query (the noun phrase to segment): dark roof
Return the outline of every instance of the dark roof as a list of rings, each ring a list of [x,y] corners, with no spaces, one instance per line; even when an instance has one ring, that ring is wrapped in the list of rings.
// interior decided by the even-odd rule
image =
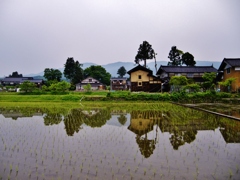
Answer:
[[[24,79],[31,80],[35,78],[32,77],[6,77],[3,79],[13,79],[11,78],[20,79]]]
[[[125,77],[121,77],[123,78],[119,77],[111,77],[110,80],[127,80],[127,78]]]
[[[159,75],[163,72],[170,73],[198,73],[213,72],[217,72],[217,69],[212,66],[161,66],[157,72],[157,75]]]
[[[35,83],[41,83],[44,81],[41,79],[35,79],[27,77],[20,77],[22,78],[16,77],[4,77],[6,78],[2,79],[2,82],[10,82],[21,83],[25,81],[29,81]]]
[[[145,71],[151,74],[152,76],[152,70],[146,68],[146,67],[139,65],[135,67],[127,72],[129,75],[133,72],[140,70]]]
[[[221,71],[224,69],[227,64],[231,66],[232,67],[240,66],[240,58],[224,58],[221,64],[220,65],[218,70]]]

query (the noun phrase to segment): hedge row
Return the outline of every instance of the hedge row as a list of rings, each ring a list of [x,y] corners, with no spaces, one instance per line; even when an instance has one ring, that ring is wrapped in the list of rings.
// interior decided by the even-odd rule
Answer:
[[[92,97],[90,96],[83,99],[87,101],[100,100],[104,101],[111,100],[116,100],[137,101],[169,101],[187,103],[191,103],[210,102],[214,102],[221,101],[223,97],[224,98],[231,98],[233,94],[221,92],[214,92],[208,91],[210,92],[206,92],[188,93],[183,92],[177,93],[170,93],[172,94],[166,93],[127,93],[123,94],[109,92],[106,96],[107,97]]]

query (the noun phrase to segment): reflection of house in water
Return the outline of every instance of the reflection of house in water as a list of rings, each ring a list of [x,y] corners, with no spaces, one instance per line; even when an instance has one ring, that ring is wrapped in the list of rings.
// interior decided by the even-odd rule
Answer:
[[[98,112],[99,114],[99,110],[87,110],[89,111],[85,110],[82,110],[82,113],[87,116],[93,116],[97,114]]]
[[[141,154],[146,158],[150,157],[153,152],[154,151],[157,137],[157,127],[156,130],[156,134],[155,139],[149,139],[147,136],[148,133],[152,131],[153,131],[154,127],[157,123],[157,120],[159,120],[159,116],[158,118],[155,116],[151,116],[151,112],[149,111],[141,112],[137,111],[133,111],[131,114],[131,120],[128,129],[136,134],[136,141],[139,147]],[[141,136],[145,135],[144,136],[144,137]]]

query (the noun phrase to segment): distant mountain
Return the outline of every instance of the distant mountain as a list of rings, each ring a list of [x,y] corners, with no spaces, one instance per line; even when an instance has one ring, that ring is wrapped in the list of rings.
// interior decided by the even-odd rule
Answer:
[[[112,76],[113,77],[118,77],[117,70],[122,66],[124,66],[127,71],[128,71],[135,67],[137,65],[133,62],[113,62],[115,63],[110,63],[105,65],[101,65],[102,67],[106,69],[106,71],[110,73]],[[200,66],[209,66],[213,65],[217,70],[222,62],[208,61],[195,61],[198,63],[195,65]],[[153,61],[147,63],[147,67],[153,71],[153,74],[156,74],[155,66],[155,62]],[[41,73],[33,74],[28,74],[23,76],[26,76],[30,77],[43,76],[44,74],[44,72],[39,72]],[[87,62],[88,63],[83,63],[83,67],[81,68],[85,69],[93,65],[98,65],[98,64]],[[168,61],[157,61],[157,69],[162,65],[167,65]],[[59,69],[63,74],[64,69],[65,68],[59,68]],[[130,75],[126,74],[126,78],[127,77]]]
[[[117,72],[120,67],[125,66],[123,67],[127,70],[125,71],[128,71],[133,68],[135,67],[135,63],[127,62],[114,62],[116,63],[105,64],[107,65],[102,65],[102,67],[104,67],[108,73],[109,72],[112,76],[113,77],[118,77],[118,76]],[[126,76],[128,76],[127,73]]]

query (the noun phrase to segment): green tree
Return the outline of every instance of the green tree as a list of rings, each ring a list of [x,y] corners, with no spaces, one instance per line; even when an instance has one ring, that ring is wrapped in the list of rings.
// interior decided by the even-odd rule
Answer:
[[[184,76],[172,76],[169,82],[170,85],[172,85],[172,91],[176,91],[179,92],[182,88],[184,86],[188,84],[188,79]]]
[[[183,54],[182,57],[182,64],[185,64],[187,66],[195,66],[196,62],[194,59],[194,56],[188,52],[187,52]]]
[[[202,77],[204,81],[201,86],[203,86],[201,87],[205,90],[214,90],[216,77],[216,73],[214,72],[210,72],[212,73],[204,73]]]
[[[143,41],[142,45],[141,43],[139,48],[137,54],[135,57],[135,63],[138,64],[141,62],[139,61],[144,61],[144,67],[146,67],[146,61],[147,59],[151,59],[155,58],[155,53],[152,47],[147,41]]]
[[[49,90],[47,86],[45,84],[44,86],[43,84],[42,89],[43,92],[47,92]]]
[[[65,81],[60,81],[62,82],[59,82],[55,85],[58,85],[56,87],[57,91],[61,92],[65,92],[68,91],[71,86],[71,84]]]
[[[8,76],[10,77],[23,77],[22,74],[18,74],[18,72],[16,71],[11,73],[13,74],[11,75]]]
[[[65,81],[60,81],[62,82],[55,83],[50,85],[49,90],[53,92],[66,92],[71,86],[71,84]]]
[[[21,86],[19,86],[21,90],[21,91],[26,92],[31,92],[36,89],[36,85],[33,83],[29,81],[25,81],[21,84],[19,85]]]
[[[53,83],[47,88],[52,92],[57,92],[57,85],[56,84],[58,83]]]
[[[178,50],[176,46],[172,46],[171,50],[170,50],[168,58],[170,59],[170,62],[168,62],[168,66],[180,66],[182,64],[181,59],[181,54],[182,54],[184,53],[180,50]]]
[[[126,70],[124,66],[122,66],[118,69],[117,74],[120,75],[118,76],[122,78],[122,76],[123,78],[126,73]]]
[[[230,92],[231,90],[231,86],[232,82],[233,82],[237,79],[235,78],[227,78],[226,80],[222,82],[218,82],[218,84],[225,87],[226,89],[227,87],[227,91]]]
[[[60,70],[56,69],[45,68],[44,73],[44,77],[49,81],[53,81],[55,80],[59,82],[61,80],[62,76],[62,74]]]
[[[200,90],[200,85],[193,83],[191,84],[186,84],[188,85],[184,86],[184,90],[189,90],[189,92],[199,92]]]
[[[102,83],[106,85],[110,85],[110,82],[111,74],[106,71],[106,69],[101,66],[97,65],[98,66],[93,65],[89,67],[85,69],[84,69],[83,73],[85,78],[90,76],[95,79],[96,79]]]
[[[64,72],[63,72],[65,77],[70,80],[71,83],[75,85],[76,84],[80,82],[81,80],[82,82],[83,76],[83,71],[81,67],[82,67],[82,63],[81,65],[78,61],[75,62],[73,57],[69,57],[64,65],[65,69],[64,67]]]
[[[83,87],[86,92],[90,92],[91,90],[91,85],[89,84],[85,85]]]

